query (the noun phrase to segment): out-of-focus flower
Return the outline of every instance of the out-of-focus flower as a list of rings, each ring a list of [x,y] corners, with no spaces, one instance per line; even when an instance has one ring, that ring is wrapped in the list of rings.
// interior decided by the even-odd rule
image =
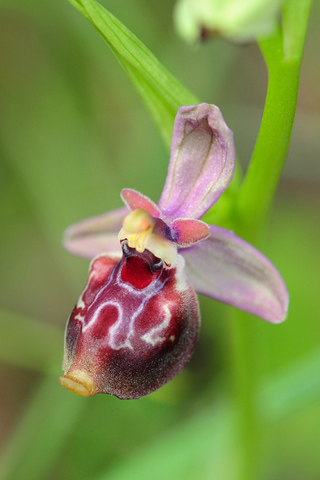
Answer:
[[[207,35],[218,34],[230,40],[238,42],[245,42],[263,38],[271,34],[275,28],[277,19],[276,16],[283,1],[284,0],[178,0],[175,7],[174,14],[174,20],[176,28],[180,36],[187,42],[192,43]]]
[[[288,293],[284,282],[278,271],[262,253],[230,231],[204,223],[200,219],[217,201],[232,179],[235,166],[235,152],[232,132],[228,129],[218,108],[212,105],[203,104],[179,108],[175,121],[168,174],[161,197],[157,205],[137,191],[129,189],[122,190],[121,195],[126,206],[108,213],[82,221],[68,228],[64,238],[64,245],[71,253],[92,259],[88,283],[69,319],[66,331],[64,366],[65,375],[60,379],[62,385],[74,392],[83,396],[107,393],[123,398],[138,398],[155,390],[179,373],[191,356],[195,345],[199,322],[198,306],[195,291],[254,314],[272,323],[279,323],[285,319],[288,305]]]

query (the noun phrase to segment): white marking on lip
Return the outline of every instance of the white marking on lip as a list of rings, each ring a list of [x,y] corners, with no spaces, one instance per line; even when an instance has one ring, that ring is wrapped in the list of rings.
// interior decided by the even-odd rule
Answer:
[[[83,331],[85,331],[96,322],[100,314],[101,310],[110,305],[116,307],[118,311],[119,317],[121,320],[123,314],[122,309],[118,302],[109,300],[111,301],[103,302],[94,313],[90,321],[84,326]],[[118,320],[117,320],[116,324],[120,321]],[[113,326],[109,329],[111,330]]]
[[[141,337],[142,339],[148,343],[149,343],[154,346],[155,345],[159,342],[162,342],[166,340],[166,338],[159,335],[157,336],[154,335],[158,334],[166,329],[169,325],[171,318],[171,313],[169,308],[167,304],[165,304],[164,306],[163,304],[164,314],[164,318],[160,325],[157,326],[151,329],[145,334]],[[171,336],[170,339],[171,341]]]
[[[84,316],[79,313],[74,317],[74,320],[78,320],[83,323],[85,318]]]
[[[186,279],[185,266],[185,261],[182,255],[178,254],[177,256],[176,269],[175,277],[176,283],[176,288],[177,292],[181,293],[188,289],[189,287]]]
[[[106,284],[99,290],[84,317],[80,313],[76,315],[83,323],[90,310],[95,309],[96,304],[105,293],[109,285],[113,282],[121,289],[126,291],[131,294],[134,300],[139,302],[135,311],[130,316],[130,321],[125,325],[123,324],[126,320],[125,310],[119,301],[110,299],[103,302],[94,313],[88,323],[83,327],[83,333],[90,327],[94,325],[103,309],[108,306],[112,306],[116,308],[118,312],[118,318],[114,324],[110,327],[108,332],[110,349],[118,350],[125,348],[133,349],[130,338],[134,333],[134,322],[144,309],[146,303],[162,289],[169,279],[163,281],[159,280],[153,282],[144,289],[139,290],[127,283],[122,281],[121,276],[121,268],[114,268]],[[163,330],[169,325],[171,314],[167,305],[164,305],[165,314],[163,322],[159,326],[155,327],[142,337],[145,341],[153,345],[160,341],[165,341],[163,337],[152,338],[157,332]],[[126,338],[120,343],[116,338],[121,329],[126,332]],[[81,296],[79,303],[83,300]]]
[[[115,350],[119,350],[123,348],[128,348],[133,349],[130,340],[130,326],[129,331],[126,338],[123,342],[119,344],[119,343],[115,341],[115,337],[122,326],[123,320],[123,310],[121,306],[118,302],[110,301],[105,303],[100,307],[99,307],[98,311],[106,306],[110,305],[116,307],[118,311],[118,318],[116,322],[111,326],[108,333],[110,337],[109,344],[110,348]]]
[[[83,309],[86,307],[86,306],[83,300],[83,294],[82,294],[78,301],[76,305],[76,308]]]

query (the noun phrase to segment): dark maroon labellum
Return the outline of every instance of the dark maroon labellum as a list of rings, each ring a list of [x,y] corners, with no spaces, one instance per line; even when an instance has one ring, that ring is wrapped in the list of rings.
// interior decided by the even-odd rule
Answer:
[[[151,393],[167,382],[180,372],[189,360],[195,345],[199,323],[199,314],[197,298],[193,289],[184,277],[184,260],[178,254],[176,265],[170,268],[160,259],[147,250],[140,253],[123,241],[123,259],[117,260],[102,255],[96,258],[91,265],[88,283],[70,317],[66,330],[64,368],[65,376],[60,379],[63,386],[78,394],[86,396],[102,393],[114,395],[122,399],[138,398]]]

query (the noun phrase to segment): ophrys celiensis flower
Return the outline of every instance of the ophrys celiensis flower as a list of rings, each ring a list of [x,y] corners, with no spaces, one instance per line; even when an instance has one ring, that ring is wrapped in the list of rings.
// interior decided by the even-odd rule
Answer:
[[[65,374],[60,380],[63,386],[78,394],[86,396],[104,392],[122,398],[138,398],[154,391],[179,373],[189,360],[195,346],[199,323],[199,312],[196,292],[229,304],[274,323],[281,322],[286,316],[288,301],[287,289],[279,272],[262,253],[230,231],[220,227],[205,224],[200,219],[217,201],[232,179],[235,166],[235,152],[232,132],[228,129],[218,108],[212,105],[203,104],[179,108],[175,121],[168,174],[158,205],[134,189],[125,189],[120,192],[126,207],[75,224],[66,231],[64,245],[71,253],[92,259],[88,283],[69,319],[66,331],[64,367]]]

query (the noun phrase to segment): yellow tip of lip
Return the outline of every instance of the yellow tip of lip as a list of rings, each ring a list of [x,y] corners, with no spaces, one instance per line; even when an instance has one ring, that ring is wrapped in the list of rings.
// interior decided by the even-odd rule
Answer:
[[[97,393],[96,389],[93,384],[92,380],[85,372],[79,371],[74,371],[63,376],[58,379],[61,385],[75,394],[86,397],[95,395]]]

